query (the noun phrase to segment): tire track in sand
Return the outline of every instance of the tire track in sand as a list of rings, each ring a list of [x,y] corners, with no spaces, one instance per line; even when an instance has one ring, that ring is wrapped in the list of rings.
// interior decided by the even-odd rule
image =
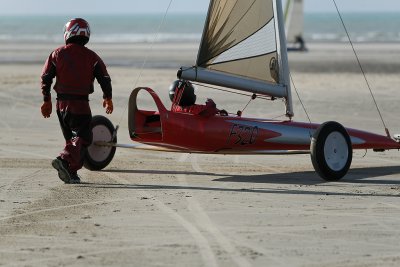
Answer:
[[[7,184],[3,185],[0,189],[0,200],[1,200],[6,197],[9,191],[11,191],[12,186],[19,181],[23,180],[28,178],[31,179],[35,177],[43,171],[43,169],[39,169],[41,170],[35,170],[32,172],[22,177],[16,177],[13,179]],[[0,220],[1,222],[1,218],[0,216]],[[2,213],[1,215],[3,215]]]
[[[183,227],[191,234],[198,246],[205,265],[204,266],[214,267],[218,266],[216,259],[210,244],[207,239],[196,226],[177,213],[177,212],[170,208],[155,197],[146,192],[142,191],[135,191],[143,197],[149,198],[154,200],[154,204],[162,211],[173,219]],[[113,173],[104,173],[110,178],[117,181],[127,183],[125,184],[130,184],[130,182],[121,176]]]
[[[247,267],[253,265],[237,250],[233,240],[232,241],[223,234],[216,225],[207,214],[200,204],[196,199],[192,197],[193,198],[187,198],[188,203],[188,207],[191,212],[195,218],[197,223],[205,230],[211,234],[215,239],[221,248],[225,250],[236,265],[240,267]],[[197,159],[197,155],[191,155],[190,160],[193,170],[199,173],[204,173],[204,170],[200,166]],[[185,174],[181,174],[183,175],[178,175],[178,180],[181,186],[185,187],[189,187]],[[251,246],[240,244],[245,246],[250,249],[255,250],[260,253],[267,255],[265,250],[254,247],[256,246]],[[269,260],[273,261],[275,266],[281,265],[281,260],[269,257]],[[189,157],[186,155],[182,155],[179,160],[180,162],[189,160]]]

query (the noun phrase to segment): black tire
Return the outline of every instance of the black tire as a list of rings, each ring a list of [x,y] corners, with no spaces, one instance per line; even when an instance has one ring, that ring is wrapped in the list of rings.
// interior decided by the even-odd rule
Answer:
[[[350,137],[345,128],[340,124],[333,121],[323,123],[317,130],[312,137],[310,151],[311,149],[311,159],[315,170],[319,175],[322,178],[327,181],[335,181],[339,180],[346,175],[350,167],[352,160],[352,146]]]
[[[93,139],[92,144],[88,147],[87,152],[85,156],[84,163],[84,167],[90,170],[100,170],[106,167],[112,160],[115,154],[116,148],[115,146],[99,146],[94,144],[95,142],[102,141],[109,142],[111,141],[115,143],[117,142],[117,137],[111,140],[114,133],[115,129],[113,125],[105,116],[97,115],[92,117],[91,127],[93,135]]]

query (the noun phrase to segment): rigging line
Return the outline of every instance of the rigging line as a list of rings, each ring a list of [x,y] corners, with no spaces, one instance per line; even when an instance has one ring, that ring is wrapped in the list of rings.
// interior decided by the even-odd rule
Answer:
[[[207,88],[216,90],[230,93],[244,96],[251,97],[253,98],[255,94],[252,95],[236,92],[224,89],[206,85],[204,84],[193,82],[191,83],[198,86],[206,87]],[[256,99],[260,99],[269,101],[273,101],[276,100],[275,98],[271,97],[267,97],[260,95],[256,95],[256,98],[250,100],[242,111],[243,112],[247,107],[251,101],[252,100]],[[271,118],[274,119],[286,116],[283,114],[278,116]],[[228,113],[231,114],[236,114],[234,113]]]
[[[295,89],[296,94],[305,113],[308,119],[311,125],[312,122],[309,115],[301,98],[297,89],[297,87],[296,87],[291,73],[289,72],[290,79],[294,89]]]
[[[381,120],[384,127],[384,129],[388,137],[390,138],[390,134],[388,128],[387,128],[384,120],[376,100],[371,88],[371,87],[367,78],[364,70],[362,66],[357,53],[355,49],[346,26],[339,10],[335,0],[332,0],[334,4],[342,24],[346,33],[351,46],[358,63],[359,66],[364,78],[377,110]]]
[[[143,70],[147,62],[148,58],[148,56],[153,50],[155,42],[158,38],[161,30],[165,22],[167,15],[172,4],[173,0],[170,0],[170,1],[165,12],[163,17],[158,27],[154,38],[151,44],[149,51],[146,55],[139,70],[139,73],[135,82],[134,87],[135,89],[143,73]],[[127,104],[120,118],[118,125],[120,124],[125,113],[128,108],[128,104]]]
[[[244,111],[248,106],[253,99],[253,97],[252,97],[241,111],[241,113],[242,115]],[[255,99],[255,98],[254,97],[254,99]]]
[[[286,114],[281,114],[283,115],[279,115],[271,118],[271,120],[275,120],[282,117],[286,117]]]
[[[216,90],[230,93],[245,96],[250,97],[253,95],[242,93],[236,92],[224,89],[211,86],[208,86],[204,84],[193,82],[190,83],[197,85],[198,86],[206,87],[207,88]],[[257,98],[261,99],[266,100],[272,101],[273,99],[268,97],[260,96],[262,95],[257,95]]]

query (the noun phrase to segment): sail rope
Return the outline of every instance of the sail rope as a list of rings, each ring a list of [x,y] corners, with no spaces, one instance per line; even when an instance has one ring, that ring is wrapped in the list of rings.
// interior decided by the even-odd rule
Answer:
[[[275,97],[271,97],[260,95],[254,94],[256,93],[249,95],[251,94],[242,93],[230,90],[224,89],[217,87],[199,83],[195,82],[192,82],[192,84],[215,90],[243,96],[250,97],[250,99],[243,109],[238,111],[236,112],[238,113],[231,113],[227,112],[230,114],[234,114],[240,116],[242,116],[243,112],[248,106],[251,102],[257,98],[264,100],[273,101],[277,99]],[[281,117],[285,115],[280,115],[277,117]]]
[[[242,116],[243,113],[246,108],[247,108],[251,101],[252,101],[257,98],[257,95],[255,94],[253,94],[248,102],[242,110],[237,112],[238,117],[239,116]]]
[[[381,112],[374,95],[369,82],[367,78],[364,70],[360,61],[357,53],[354,47],[353,43],[351,39],[348,31],[341,14],[335,0],[332,0],[334,4],[341,22],[347,35],[347,37],[352,48],[354,54],[358,63],[360,69],[362,73],[370,93],[379,115],[385,131],[386,135],[390,138],[391,138],[389,131],[384,120]]]
[[[155,36],[151,43],[149,51],[150,52],[146,54],[141,66],[139,70],[139,73],[134,84],[134,87],[132,88],[136,88],[139,81],[143,73],[144,68],[147,63],[149,55],[148,57],[148,55],[153,51],[156,40],[158,40],[160,33],[161,30],[165,23],[166,19],[167,16],[173,1],[174,0],[170,0],[163,17],[156,31],[155,32]],[[116,129],[118,129],[123,117],[126,112],[128,108],[128,104],[127,104],[122,114],[121,115],[119,122],[116,126]]]
[[[250,97],[253,97],[253,94],[249,94],[237,92],[230,90],[219,88],[217,87],[204,84],[195,82],[190,82],[195,85],[200,86],[211,89],[219,91],[221,91],[234,94]],[[259,95],[258,95],[257,94],[257,98],[264,99],[264,100],[268,100],[272,101],[276,99],[272,97],[263,96]]]
[[[296,94],[303,109],[308,119],[311,125],[312,122],[310,118],[309,114],[301,98],[296,86],[294,82],[294,80],[291,73],[289,72],[290,79],[294,89],[295,89]]]

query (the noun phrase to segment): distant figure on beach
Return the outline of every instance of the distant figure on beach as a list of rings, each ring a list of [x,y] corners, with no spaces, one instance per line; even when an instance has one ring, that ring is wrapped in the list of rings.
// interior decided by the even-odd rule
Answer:
[[[57,158],[52,161],[52,165],[58,172],[59,178],[66,183],[80,183],[80,178],[76,172],[82,168],[84,157],[88,147],[92,141],[92,134],[90,126],[92,118],[91,110],[89,104],[89,94],[93,93],[94,89],[93,83],[96,78],[103,92],[103,106],[107,114],[113,113],[112,91],[111,80],[105,65],[100,57],[96,53],[85,47],[89,40],[90,36],[90,28],[88,22],[81,18],[75,18],[66,23],[64,30],[64,36],[65,44],[52,52],[46,61],[43,68],[41,78],[41,86],[43,98],[43,103],[41,107],[41,112],[44,118],[49,118],[52,112],[51,92],[51,86],[54,78],[56,78],[56,82],[53,88],[57,94],[56,110],[59,121],[66,143],[64,149]]]
[[[228,115],[226,111],[217,109],[215,102],[211,99],[207,99],[206,104],[204,105],[195,104],[196,99],[195,90],[194,86],[189,81],[183,80],[175,80],[171,85],[169,89],[169,97],[172,102],[171,111],[175,112],[190,113],[196,115],[200,115],[204,117],[210,117],[218,114],[226,116]]]
[[[305,45],[305,42],[303,38],[301,37],[303,36],[296,36],[296,42],[299,46],[298,50],[299,49],[301,51],[306,51],[307,49]]]

